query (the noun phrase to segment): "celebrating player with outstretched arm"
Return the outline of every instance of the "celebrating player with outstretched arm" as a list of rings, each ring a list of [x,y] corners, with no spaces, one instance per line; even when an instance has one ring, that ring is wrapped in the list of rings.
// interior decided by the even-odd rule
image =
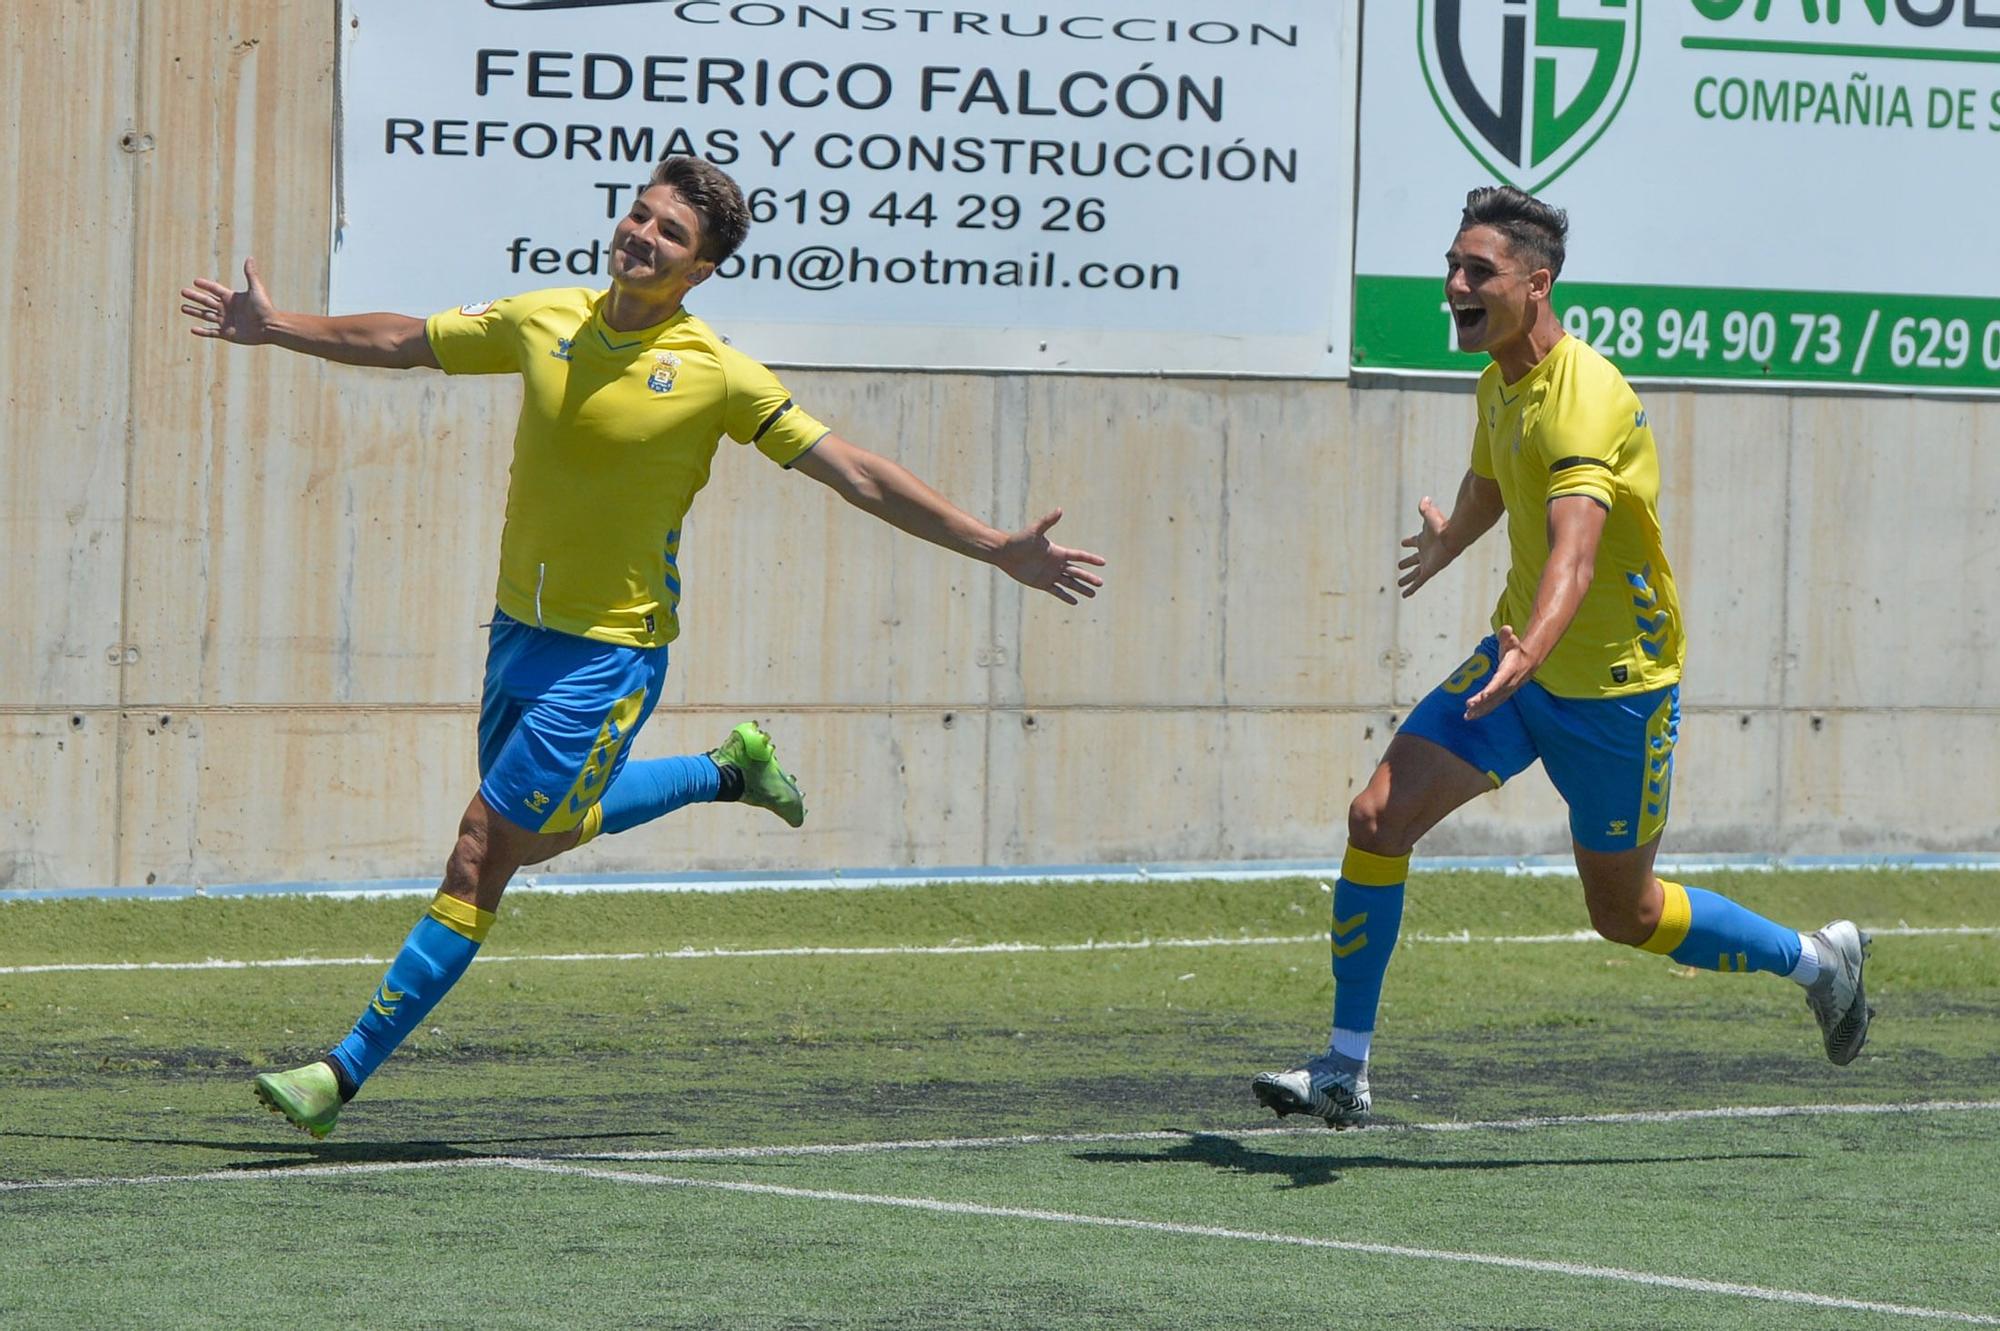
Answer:
[[[1286,1072],[1258,1074],[1251,1088],[1277,1114],[1313,1114],[1340,1128],[1361,1121],[1371,1106],[1367,1068],[1383,977],[1398,935],[1410,854],[1421,837],[1452,811],[1540,760],[1569,807],[1575,858],[1591,922],[1602,936],[1706,970],[1777,972],[1803,985],[1830,1060],[1844,1066],[1862,1049],[1871,1015],[1861,981],[1869,937],[1843,919],[1805,937],[1708,890],[1658,879],[1653,866],[1668,813],[1683,649],[1682,617],[1657,518],[1658,461],[1645,410],[1618,370],[1581,340],[1565,335],[1550,294],[1563,262],[1568,219],[1561,211],[1510,187],[1472,190],[1447,259],[1445,290],[1461,349],[1491,357],[1479,382],[1471,464],[1448,517],[1426,497],[1399,579],[1405,597],[1416,592],[1504,516],[1512,561],[1490,636],[1410,714],[1349,813],[1348,847],[1332,901],[1333,1016],[1328,1052]]]
[[[663,160],[613,233],[610,289],[544,289],[421,318],[386,313],[325,317],[276,310],[249,260],[244,291],[203,279],[181,292],[196,335],[249,345],[269,344],[347,364],[521,376],[525,390],[515,443],[479,726],[480,785],[465,811],[439,890],[350,1032],[322,1061],[255,1079],[259,1099],[317,1138],[331,1132],[341,1107],[462,975],[485,938],[511,874],[603,834],[622,832],[692,802],[737,800],[769,809],[796,828],[806,816],[802,795],[759,726],[743,722],[712,752],[627,763],[632,740],[657,704],[678,625],[680,527],[724,435],[827,486],[853,505],[918,537],[989,564],[1070,604],[1096,594],[1102,557],[1048,540],[1061,509],[1008,534],[962,512],[898,464],[840,438],[798,406],[769,369],[732,347],[683,307],[683,299],[742,244],[750,219],[743,195],[731,177],[700,158]]]

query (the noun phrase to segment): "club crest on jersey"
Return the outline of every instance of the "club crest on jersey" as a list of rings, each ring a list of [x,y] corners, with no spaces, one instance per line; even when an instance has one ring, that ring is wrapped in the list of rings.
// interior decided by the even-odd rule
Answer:
[[[479,317],[492,309],[496,302],[492,300],[487,300],[460,306],[458,312],[464,317]]]
[[[673,352],[655,352],[653,371],[647,381],[647,385],[653,392],[665,394],[672,391],[676,383],[678,371],[681,365],[681,358]]]

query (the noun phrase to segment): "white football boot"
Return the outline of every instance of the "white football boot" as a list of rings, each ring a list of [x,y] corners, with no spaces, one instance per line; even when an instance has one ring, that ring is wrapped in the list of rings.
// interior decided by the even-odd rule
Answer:
[[[1821,975],[1806,989],[1806,1000],[1822,1031],[1826,1054],[1834,1064],[1843,1066],[1853,1061],[1864,1045],[1874,1010],[1867,1004],[1863,984],[1863,969],[1873,940],[1850,920],[1836,920],[1811,935],[1821,960]]]
[[[1281,1117],[1302,1114],[1323,1118],[1330,1128],[1341,1129],[1362,1125],[1370,1113],[1371,1101],[1366,1065],[1328,1053],[1309,1060],[1305,1065],[1282,1072],[1257,1074],[1251,1085],[1256,1099]]]

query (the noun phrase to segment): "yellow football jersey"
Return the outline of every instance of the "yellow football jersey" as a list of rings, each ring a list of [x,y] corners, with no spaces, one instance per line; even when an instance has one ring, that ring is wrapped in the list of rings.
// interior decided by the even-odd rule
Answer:
[[[1684,648],[1683,625],[1673,575],[1663,549],[1657,511],[1659,472],[1655,443],[1643,406],[1618,369],[1583,341],[1566,335],[1535,368],[1515,384],[1504,383],[1497,363],[1489,365],[1479,381],[1471,467],[1477,474],[1498,481],[1504,501],[1512,567],[1491,623],[1525,633],[1549,552],[1547,504],[1560,496],[1587,495],[1608,510],[1592,582],[1570,626],[1534,677],[1548,691],[1562,697],[1609,697],[1661,688],[1680,679]]]
[[[683,516],[705,483],[722,436],[754,445],[771,460],[787,466],[824,437],[828,428],[798,408],[771,370],[729,346],[701,320],[683,310],[658,326],[629,332],[611,329],[601,318],[607,293],[585,288],[541,290],[439,313],[427,321],[428,339],[443,369],[452,374],[519,373],[524,385],[502,537],[497,599],[500,609],[522,623],[633,647],[655,647],[676,638],[681,587],[677,559]]]

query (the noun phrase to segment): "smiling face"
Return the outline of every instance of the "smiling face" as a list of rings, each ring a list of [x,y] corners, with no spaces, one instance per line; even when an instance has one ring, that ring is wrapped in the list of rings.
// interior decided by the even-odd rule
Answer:
[[[689,288],[702,282],[714,271],[714,263],[700,256],[702,241],[701,215],[684,201],[676,190],[667,185],[653,185],[638,193],[629,211],[614,229],[610,266],[612,282],[626,293],[649,303],[678,299]]]
[[[1497,360],[1513,345],[1526,339],[1548,299],[1554,276],[1547,267],[1536,267],[1534,259],[1517,248],[1500,230],[1488,225],[1471,225],[1460,232],[1446,256],[1448,270],[1443,290],[1452,314],[1459,350],[1467,352],[1486,352]]]

